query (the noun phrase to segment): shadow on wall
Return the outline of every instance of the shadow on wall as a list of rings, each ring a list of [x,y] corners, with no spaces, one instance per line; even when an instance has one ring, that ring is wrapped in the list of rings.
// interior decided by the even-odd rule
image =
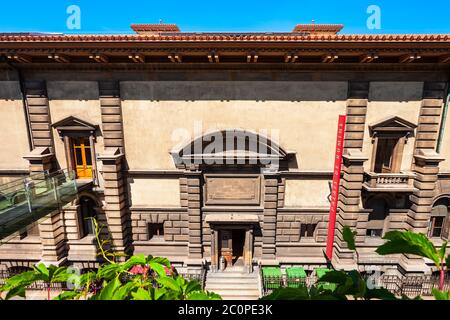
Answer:
[[[346,81],[179,81],[175,79],[171,81],[121,81],[121,100],[176,101],[206,101],[210,100],[229,101],[291,101],[295,102],[302,101],[325,101],[330,102],[347,100],[348,85]],[[371,82],[369,101],[402,102],[418,101],[422,100],[422,94],[423,82]],[[47,81],[49,100],[77,100],[82,101],[99,99],[99,92],[98,87],[92,88],[96,81],[64,81],[64,86],[58,86],[58,90],[52,90],[54,84],[59,82]],[[14,81],[0,81],[0,100],[18,100],[22,98],[18,82]]]

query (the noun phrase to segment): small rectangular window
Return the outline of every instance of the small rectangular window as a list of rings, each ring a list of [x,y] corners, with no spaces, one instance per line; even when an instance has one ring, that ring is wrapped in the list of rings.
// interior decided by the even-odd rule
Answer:
[[[436,238],[441,237],[444,224],[445,217],[441,216],[435,216],[433,217],[432,218],[431,216],[429,237],[433,237]]]
[[[164,237],[164,224],[162,223],[149,223],[148,226],[148,240],[162,238]]]
[[[367,229],[366,235],[370,237],[381,237],[383,232],[383,229]]]
[[[310,238],[314,237],[315,230],[317,226],[317,224],[301,224],[300,231],[300,237],[303,238]]]

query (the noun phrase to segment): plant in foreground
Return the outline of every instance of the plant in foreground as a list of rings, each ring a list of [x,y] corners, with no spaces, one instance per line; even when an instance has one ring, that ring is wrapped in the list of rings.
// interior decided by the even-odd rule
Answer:
[[[99,247],[99,254],[106,262],[95,272],[91,271],[79,276],[71,274],[67,267],[46,266],[42,264],[35,266],[33,271],[25,272],[12,277],[0,288],[0,298],[10,299],[16,296],[25,297],[27,287],[38,281],[42,281],[47,284],[48,299],[50,299],[50,289],[52,283],[70,282],[75,287],[71,290],[63,292],[53,300],[78,300],[82,299],[95,300],[221,300],[220,296],[211,292],[204,291],[197,280],[187,280],[176,273],[167,258],[139,255],[135,255],[122,262],[116,261],[120,254],[116,254],[111,248],[106,249],[108,242],[100,239],[101,228],[94,219],[96,240]]]
[[[369,288],[365,280],[359,272],[355,270],[347,272],[343,271],[339,271],[334,269],[317,280],[320,282],[328,282],[336,285],[334,289],[326,289],[322,286],[314,286],[309,289],[305,286],[298,288],[281,288],[276,290],[271,294],[261,299],[264,300],[345,300],[351,297],[356,300],[360,299],[365,300],[375,299],[388,300],[398,300],[395,296],[385,288],[373,289]],[[440,276],[439,285],[439,290],[433,288],[432,292],[436,300],[449,300],[450,292],[443,292],[445,276],[450,267],[450,254],[445,258],[447,243],[446,241],[438,250],[425,235],[411,232],[392,231],[387,233],[383,239],[387,240],[385,244],[381,245],[376,251],[379,255],[398,254],[411,254],[430,259],[434,262],[439,271]],[[349,249],[355,251],[357,255],[355,240],[356,232],[352,231],[349,227],[345,226],[343,230],[343,237],[346,242]],[[407,297],[402,295],[402,299],[410,299]],[[414,299],[421,299],[419,296]]]

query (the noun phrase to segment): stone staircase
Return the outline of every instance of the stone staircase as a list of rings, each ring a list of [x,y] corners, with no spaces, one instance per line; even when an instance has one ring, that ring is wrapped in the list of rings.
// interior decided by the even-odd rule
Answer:
[[[259,276],[257,270],[252,273],[247,273],[240,271],[230,270],[232,271],[214,272],[208,272],[206,278],[205,289],[221,295],[224,300],[256,300],[260,297],[259,280]]]

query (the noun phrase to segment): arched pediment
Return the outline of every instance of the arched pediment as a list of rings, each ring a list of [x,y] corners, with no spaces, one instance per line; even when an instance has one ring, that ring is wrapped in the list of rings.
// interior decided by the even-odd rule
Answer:
[[[183,148],[172,151],[171,154],[177,167],[180,168],[187,168],[193,164],[198,165],[221,165],[244,164],[255,164],[269,166],[272,164],[279,164],[280,161],[287,160],[289,153],[279,146],[279,144],[266,136],[252,131],[240,129],[228,129],[211,132],[198,137],[185,144]]]

